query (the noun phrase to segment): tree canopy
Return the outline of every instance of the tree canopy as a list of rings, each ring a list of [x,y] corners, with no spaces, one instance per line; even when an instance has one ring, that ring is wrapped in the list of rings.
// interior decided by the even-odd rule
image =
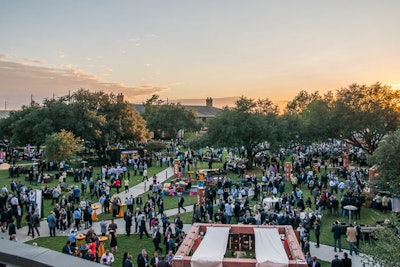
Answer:
[[[68,160],[74,155],[82,149],[82,140],[74,136],[72,132],[61,130],[60,132],[51,134],[52,135],[47,136],[45,143],[45,148],[44,150],[46,158],[50,161],[55,161],[57,162],[63,160]]]
[[[154,132],[155,136],[160,137],[164,135],[171,137],[176,138],[180,130],[196,131],[200,129],[200,123],[196,119],[196,115],[194,111],[186,108],[186,107],[180,104],[170,103],[164,103],[163,101],[159,100],[159,96],[154,95],[144,103],[145,108],[145,112],[143,116],[147,123],[149,130]]]
[[[377,164],[378,170],[377,168],[378,175],[375,181],[375,186],[380,190],[384,191],[388,191],[400,197],[400,164],[399,166],[400,158],[400,129],[395,132],[385,137],[378,147],[374,152],[372,156],[368,159],[371,164]]]
[[[8,118],[0,120],[0,135],[10,140],[12,146],[24,145],[28,143],[32,145],[39,146],[44,144],[49,134],[60,132],[63,128],[81,139],[89,141],[100,157],[105,157],[105,154],[107,146],[121,143],[126,144],[145,141],[149,136],[145,121],[133,108],[131,104],[120,99],[116,96],[112,94],[107,94],[102,91],[92,93],[87,90],[81,89],[70,96],[66,96],[55,99],[44,99],[42,106],[34,102],[30,107],[25,106],[19,111],[12,112]]]
[[[267,149],[266,142],[272,143],[276,140],[278,131],[277,110],[273,104],[268,99],[262,100],[253,100],[243,96],[236,102],[236,106],[232,108],[226,107],[214,118],[210,119],[208,125],[208,130],[205,136],[205,141],[220,147],[240,148],[244,147],[249,163],[249,167],[252,167],[254,157],[257,153]]]

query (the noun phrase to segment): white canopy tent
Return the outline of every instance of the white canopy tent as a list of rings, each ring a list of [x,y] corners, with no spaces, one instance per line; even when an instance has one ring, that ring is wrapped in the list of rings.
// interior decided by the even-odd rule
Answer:
[[[255,242],[255,250],[257,263],[256,266],[259,267],[289,267],[289,260],[284,248],[277,228],[254,228]]]
[[[229,235],[230,227],[208,227],[205,235],[196,251],[194,253],[191,259],[191,267],[223,267],[223,262],[224,256],[226,252],[228,239]]]

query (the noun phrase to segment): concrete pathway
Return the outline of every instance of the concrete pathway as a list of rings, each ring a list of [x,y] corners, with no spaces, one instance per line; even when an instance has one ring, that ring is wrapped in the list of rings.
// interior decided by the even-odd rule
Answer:
[[[333,247],[321,244],[319,248],[315,248],[315,243],[310,242],[311,246],[311,255],[315,256],[319,259],[329,262],[334,258],[335,253]],[[130,188],[127,194],[124,189],[119,195],[123,201],[132,194],[134,197],[147,191],[151,178],[150,176],[149,182],[142,182]],[[31,236],[27,236],[28,231],[28,227],[26,226],[16,231],[18,242],[24,242],[32,240]],[[173,168],[170,167],[157,174],[158,180],[161,184],[163,182],[173,175]],[[121,218],[117,218],[113,221],[118,225],[117,234],[125,234],[125,221]],[[352,256],[348,255],[352,260],[352,267],[363,267],[362,261],[360,256],[353,254]],[[45,236],[49,236],[49,230],[46,221],[42,221],[39,228],[42,237]],[[178,209],[175,208],[165,211],[172,221],[174,215],[178,214]],[[99,220],[93,223],[92,227],[96,233],[100,233],[100,229]],[[192,224],[184,224],[184,231],[189,232]],[[187,212],[193,212],[193,205],[185,206]],[[9,238],[7,230],[4,234],[0,232],[0,238]],[[58,236],[67,236],[69,232],[69,228],[65,233],[57,233]],[[339,258],[343,258],[343,252],[347,252],[349,254],[348,250],[344,249],[342,253],[339,253]],[[344,237],[342,240],[343,247],[348,245]],[[81,227],[80,233],[84,233],[88,231]],[[138,176],[131,176],[131,179],[142,178]],[[98,214],[102,213],[99,208]],[[174,226],[172,223],[171,225],[172,229]],[[93,203],[97,205],[101,203]],[[134,231],[134,224],[133,226],[133,233]]]

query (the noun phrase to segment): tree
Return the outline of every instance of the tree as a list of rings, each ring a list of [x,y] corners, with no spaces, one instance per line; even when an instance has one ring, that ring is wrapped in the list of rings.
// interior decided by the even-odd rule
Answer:
[[[82,149],[82,142],[80,138],[74,136],[72,132],[61,130],[60,132],[49,135],[46,139],[45,144],[45,148],[44,150],[46,158],[50,161],[55,161],[57,162],[63,160],[69,160],[71,157]]]
[[[162,142],[164,141],[153,140],[153,141],[148,142],[144,148],[150,152],[160,152],[166,149],[167,147],[166,143]]]
[[[309,104],[317,100],[321,100],[322,98],[317,90],[313,93],[310,93],[304,90],[302,90],[296,95],[292,101],[288,102],[285,109],[284,113],[289,114],[295,114],[299,115],[306,109]]]
[[[87,90],[80,89],[71,96],[66,96],[55,99],[45,99],[42,106],[36,103],[32,103],[29,107],[24,106],[21,111],[12,112],[9,118],[0,120],[0,133],[2,137],[11,140],[12,145],[24,145],[29,144],[39,146],[43,144],[46,140],[47,135],[52,133],[59,132],[63,129],[71,132],[79,138],[90,142],[100,158],[106,157],[106,153],[107,147],[119,144],[127,144],[145,141],[149,136],[146,126],[146,123],[140,115],[135,111],[130,103],[125,102],[120,98],[112,94],[107,94],[102,91],[92,93]]]
[[[374,186],[383,191],[388,191],[395,195],[400,196],[400,164],[399,166],[400,158],[400,130],[398,130],[393,133],[385,137],[382,141],[379,146],[374,152],[371,157],[368,158],[368,162],[371,164],[376,164],[378,168],[377,170],[378,176],[376,177]]]
[[[373,239],[372,243],[367,243],[361,251],[365,254],[362,257],[362,262],[367,266],[383,266],[400,267],[400,255],[398,252],[398,245],[400,241],[399,231],[400,227],[399,219],[398,215],[392,214],[389,220],[385,221],[385,225],[375,230],[372,234]]]
[[[190,110],[180,104],[170,103],[164,103],[158,99],[158,95],[154,95],[144,103],[145,108],[145,112],[143,115],[147,123],[147,125],[150,131],[153,131],[156,136],[161,137],[163,134],[171,137],[176,138],[180,130],[196,131],[200,129],[200,124],[197,122],[195,112],[192,110]]]
[[[356,147],[362,148],[367,154],[372,154],[377,147],[384,136],[398,128],[400,116],[399,110],[400,92],[392,89],[388,86],[383,85],[378,82],[370,86],[353,84],[347,88],[343,88],[337,91],[332,114],[332,119],[337,125],[336,129],[338,134],[349,143]]]
[[[274,105],[267,99],[264,101],[259,99],[258,101],[251,99],[242,96],[237,102],[234,108],[225,107],[217,116],[209,121],[208,128],[205,138],[208,142],[217,146],[222,147],[240,148],[244,147],[248,161],[248,167],[252,168],[254,156],[258,153],[269,149],[265,142],[272,143],[276,140],[278,131],[277,110],[272,106],[268,109],[267,104]]]

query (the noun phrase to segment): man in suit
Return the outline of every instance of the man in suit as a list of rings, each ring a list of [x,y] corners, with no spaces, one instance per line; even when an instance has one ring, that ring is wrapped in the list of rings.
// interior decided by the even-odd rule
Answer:
[[[134,215],[135,225],[135,233],[139,232],[138,231],[139,226],[140,224],[141,214],[142,214],[139,208],[136,208]]]
[[[149,264],[149,260],[146,249],[142,249],[141,253],[138,255],[137,260],[137,266],[140,267],[146,267],[150,266],[147,264]]]
[[[162,254],[162,248],[159,247],[161,246],[159,246],[161,242],[161,235],[159,231],[158,232],[158,227],[154,227],[153,232],[153,243],[155,247],[155,251],[160,251]]]
[[[137,196],[136,200],[136,204],[139,209],[140,211],[141,209],[141,208],[143,201],[141,196]]]
[[[148,239],[149,236],[147,231],[146,226],[145,216],[143,215],[141,215],[139,230],[140,232],[140,239],[142,239],[143,233],[145,233]]]
[[[338,258],[338,254],[335,254],[334,258],[331,263],[331,267],[343,267],[343,264],[342,260]]]
[[[342,252],[341,245],[341,229],[339,225],[339,221],[336,221],[332,228],[333,235],[334,239],[334,251],[337,252],[337,246],[338,244],[339,252]]]
[[[319,261],[318,261],[316,256],[314,256],[313,255],[311,264],[309,264],[309,267],[321,267],[321,265]]]
[[[155,251],[153,256],[150,260],[150,266],[153,267],[158,267],[161,260],[161,258],[159,256],[157,251]]]
[[[178,200],[178,213],[180,213],[180,209],[182,208],[186,213],[186,210],[183,205],[184,205],[184,198],[180,192],[180,194]]]
[[[127,236],[130,236],[132,223],[132,215],[130,209],[127,209],[127,210],[124,215],[125,224],[126,232]]]

